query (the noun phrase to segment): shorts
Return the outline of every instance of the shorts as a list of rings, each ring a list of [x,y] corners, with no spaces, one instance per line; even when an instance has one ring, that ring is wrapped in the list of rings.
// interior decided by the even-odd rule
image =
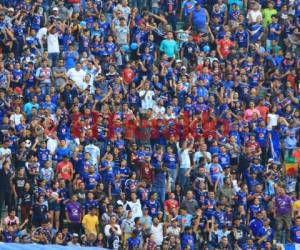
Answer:
[[[49,209],[50,211],[54,211],[57,212],[61,210],[61,208],[60,203],[58,203],[54,201],[55,202],[49,202]]]
[[[230,163],[231,167],[233,165],[238,165],[238,158],[236,157],[234,158],[230,158]]]

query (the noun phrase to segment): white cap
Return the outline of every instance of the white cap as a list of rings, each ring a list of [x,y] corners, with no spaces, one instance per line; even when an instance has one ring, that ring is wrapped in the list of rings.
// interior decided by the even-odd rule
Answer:
[[[52,11],[53,10],[54,11],[58,11],[59,10],[58,7],[53,7]]]

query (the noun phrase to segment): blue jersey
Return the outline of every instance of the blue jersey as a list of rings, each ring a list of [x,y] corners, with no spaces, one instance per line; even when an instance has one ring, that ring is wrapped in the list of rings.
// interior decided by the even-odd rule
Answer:
[[[68,124],[63,123],[59,125],[57,129],[57,135],[60,140],[65,139],[63,140],[68,139],[70,138],[70,127],[66,125]]]
[[[215,164],[211,163],[209,166],[210,175],[212,182],[216,182],[220,177],[221,179],[222,172],[222,168],[220,164]]]
[[[106,42],[104,46],[107,54],[111,56],[112,55],[114,54],[116,49],[116,45],[112,42]]]
[[[245,208],[247,205],[247,193],[242,191],[239,191],[236,193],[237,199],[236,201],[237,205],[243,205]]]
[[[113,180],[114,176],[115,163],[114,162],[110,162],[106,160],[104,160],[101,162],[100,169],[103,168],[109,167],[109,168],[103,171],[102,170],[102,175],[103,179],[106,179],[104,180],[109,181]]]
[[[97,208],[98,210],[99,206],[99,205],[97,201],[95,200],[87,200],[84,204],[84,209],[86,214],[91,211],[92,208]]]
[[[250,215],[250,219],[252,219],[255,215],[256,214],[261,211],[263,210],[261,206],[259,205],[252,205],[249,207]]]
[[[112,184],[112,191],[111,189],[112,195],[116,196],[121,194],[120,193],[122,192],[122,185],[121,181],[118,181],[114,180]]]
[[[104,38],[106,38],[107,35],[110,27],[110,24],[108,22],[104,21],[105,22],[99,21],[98,23],[100,30],[101,33]]]
[[[96,186],[101,180],[101,178],[99,174],[98,173],[90,174],[86,173],[88,174],[84,175],[83,179],[87,190],[93,190]]]
[[[167,169],[176,169],[177,160],[177,156],[174,154],[166,154],[168,153],[164,154],[163,159],[164,164],[169,168]]]
[[[272,31],[273,28],[276,32],[277,32],[281,30],[281,28],[280,24],[276,23],[271,23],[271,25],[270,23],[268,27],[269,29],[269,30],[267,38],[269,40],[277,40],[279,39],[279,35]]]
[[[129,196],[131,192],[135,192],[138,186],[138,181],[133,179],[127,179],[125,182],[125,190],[127,195]]]
[[[87,36],[81,35],[79,41],[79,53],[86,52],[89,50],[89,46],[90,38]]]
[[[44,167],[45,162],[49,160],[50,158],[50,152],[46,147],[45,149],[39,148],[37,151],[38,159],[41,167]]]
[[[194,189],[195,198],[199,205],[200,208],[203,204],[204,205],[205,200],[208,196],[208,191],[204,190],[205,191],[202,191],[198,189]]]
[[[262,165],[258,164],[251,164],[249,170],[249,172],[252,172],[258,174],[263,172],[264,171],[264,167]]]
[[[63,189],[59,189],[58,193],[60,198],[63,200],[61,201],[67,201],[65,200],[69,199],[70,195],[69,190],[65,188],[61,188]]]
[[[217,145],[216,147],[211,147],[210,146],[209,151],[212,155],[215,154],[219,154],[220,153],[220,149]]]
[[[153,152],[151,159],[151,165],[155,168],[161,168],[162,166],[162,158],[157,152]]]
[[[223,11],[219,10],[218,12],[214,10],[212,10],[211,15],[211,17],[212,19],[217,18],[218,20],[218,24],[223,24],[224,22],[225,13]]]
[[[52,113],[50,114],[55,113],[56,109],[56,105],[51,102],[50,103],[44,102],[42,105],[43,109],[51,110],[49,111]]]
[[[23,79],[23,72],[22,70],[18,70],[14,69],[12,72],[12,80],[17,81],[19,82],[17,84],[21,86]]]
[[[250,37],[250,42],[252,43],[256,43],[262,35],[264,31],[264,29],[262,25],[257,23],[253,24],[249,27],[250,32],[251,30]]]
[[[265,247],[265,242],[266,241],[272,242],[274,237],[274,230],[270,227],[267,228],[263,227],[259,229],[258,233],[258,237],[262,237],[266,236],[265,240],[261,243],[261,247]]]
[[[249,174],[247,177],[247,182],[249,189],[249,190],[253,192],[255,190],[255,186],[259,184],[261,184],[259,180],[255,179],[253,179]]]
[[[230,131],[229,136],[233,136],[235,138],[235,142],[239,145],[241,144],[241,136],[239,132],[237,131]]]
[[[190,247],[187,249],[194,250],[194,239],[193,235],[185,233],[183,233],[180,238],[181,244],[181,248],[184,249],[187,247]]]
[[[39,30],[41,26],[42,16],[38,14],[33,14],[31,22],[31,28],[35,30],[36,31],[38,31]]]
[[[145,205],[148,209],[149,211],[149,215],[152,217],[157,216],[159,211],[160,211],[160,205],[158,201],[156,200],[152,202],[153,201],[147,200],[146,199]]]
[[[140,245],[140,237],[137,237],[133,238],[135,237],[130,237],[127,242],[128,244],[128,250],[131,250],[138,249]]]
[[[256,141],[259,143],[260,147],[265,147],[267,146],[268,136],[268,132],[266,128],[265,127],[263,128],[258,127],[253,131],[255,131],[256,137]]]
[[[237,31],[235,34],[235,40],[237,43],[239,48],[247,48],[248,46],[249,39],[249,35],[247,31],[243,30],[244,31]]]
[[[263,227],[263,223],[262,220],[260,220],[256,218],[255,218],[251,220],[249,224],[249,228],[251,229],[253,235],[256,237],[259,235],[259,230]]]
[[[125,147],[125,141],[123,139],[120,139],[116,140],[114,144],[115,144],[115,146],[121,150],[123,150]]]
[[[125,167],[120,167],[116,169],[116,173],[121,175],[121,181],[124,186],[125,182],[129,176],[130,172],[129,168]]]
[[[64,51],[68,51],[69,49],[69,45],[73,43],[75,39],[73,35],[68,34],[64,34],[62,38],[63,48],[64,46]]]
[[[214,211],[213,216],[214,217],[216,222],[218,226],[218,228],[222,228],[222,225],[225,224],[225,215],[224,211]]]
[[[190,13],[192,13],[192,11],[193,11],[195,7],[196,1],[192,0],[185,0],[184,2],[183,0],[182,7],[184,17],[189,17]]]
[[[63,157],[64,155],[65,157],[65,155],[69,157],[71,156],[71,152],[69,148],[65,147],[64,148],[60,147],[58,147],[56,151],[56,153],[55,157],[57,161],[61,161]]]
[[[207,207],[205,211],[205,215],[206,217],[211,218],[214,214],[214,209],[216,206],[216,200],[214,199],[207,198],[206,200],[205,198],[204,205]]]
[[[292,242],[297,243],[299,244],[300,242],[300,226],[293,226],[292,228],[291,226],[290,233],[290,237],[292,241]]]
[[[230,158],[229,154],[225,153],[220,153],[219,156],[219,160],[220,164],[224,170],[224,167],[228,166],[229,164],[230,166]]]

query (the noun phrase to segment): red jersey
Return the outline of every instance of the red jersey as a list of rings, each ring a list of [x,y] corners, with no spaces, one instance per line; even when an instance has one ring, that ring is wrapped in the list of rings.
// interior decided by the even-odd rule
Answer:
[[[230,50],[231,48],[234,44],[235,43],[230,40],[225,40],[223,39],[219,41],[218,44],[220,47],[220,53],[223,58],[227,58],[230,53]]]
[[[73,171],[73,165],[70,161],[66,162],[62,161],[58,163],[56,167],[56,171],[59,177],[60,177],[65,180],[71,180],[72,175]]]

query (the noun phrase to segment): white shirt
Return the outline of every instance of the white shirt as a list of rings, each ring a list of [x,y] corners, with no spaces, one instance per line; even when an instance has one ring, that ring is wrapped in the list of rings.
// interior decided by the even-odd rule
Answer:
[[[100,158],[100,151],[99,147],[92,144],[90,144],[85,146],[84,151],[89,153],[90,155],[90,161],[94,166],[98,164],[98,158]]]
[[[191,167],[191,163],[189,153],[189,149],[183,149],[185,150],[180,150],[179,152],[180,164],[180,168],[189,168]]]
[[[10,120],[15,126],[19,125],[21,122],[21,118],[24,116],[21,114],[17,114],[15,113],[11,115]]]
[[[38,30],[40,31],[38,31],[36,36],[39,41],[42,42],[43,36],[44,38],[47,34],[47,28],[45,27],[42,28]]]
[[[277,114],[272,114],[270,112],[267,116],[268,120],[268,126],[267,124],[268,129],[272,129],[272,127],[277,126],[278,122],[279,115]]]
[[[83,81],[86,74],[85,71],[84,72],[81,68],[79,71],[74,68],[72,68],[68,70],[67,75],[72,81],[74,81],[77,86],[80,86]]]
[[[155,95],[154,91],[150,90],[147,91],[146,96],[145,94],[145,90],[141,90],[139,93],[140,98],[141,97],[144,96],[144,97],[141,102],[142,102],[142,109],[148,109],[153,108],[153,107],[155,103],[154,99],[153,101],[153,96]]]
[[[1,157],[5,155],[6,156],[1,159],[0,160],[0,169],[2,169],[4,161],[9,157],[11,156],[11,149],[7,148],[6,149],[2,147],[0,149],[0,157]]]
[[[157,117],[161,116],[165,114],[165,107],[156,105],[154,105],[153,110],[156,115],[156,117]]]
[[[128,43],[128,36],[129,32],[130,32],[128,27],[126,25],[124,26],[118,26],[115,28],[116,32],[116,39],[117,37],[116,41],[119,45],[123,45]]]
[[[59,53],[60,51],[59,46],[58,33],[53,34],[49,33],[47,37],[47,43],[48,53]]]
[[[128,6],[125,7],[120,4],[118,4],[115,8],[114,10],[115,12],[119,10],[122,14],[122,15],[126,20],[127,23],[128,19],[128,18],[131,12],[131,8]]]
[[[142,215],[143,217],[141,204],[139,199],[137,199],[137,201],[135,203],[131,201],[127,201],[126,206],[124,207],[129,206],[131,211],[132,211],[133,219],[133,220],[137,217],[142,217]]]
[[[195,151],[194,157],[193,159],[196,164],[199,164],[199,161],[201,157],[204,157],[204,154],[202,152],[198,151],[196,153]],[[211,162],[211,153],[206,151],[206,153],[205,151],[207,157]]]
[[[111,236],[111,234],[110,229],[113,227],[109,224],[105,226],[104,231],[104,232],[107,237]],[[120,236],[122,233],[120,226],[117,224],[114,225],[114,226],[116,229],[115,233]]]
[[[55,152],[58,146],[58,144],[57,140],[50,137],[48,137],[47,142],[47,148],[50,152],[50,154],[54,155]]]
[[[156,226],[155,227],[152,223],[151,229],[150,231],[153,236],[153,239],[158,246],[162,245],[163,239],[163,223],[160,223]]]
[[[247,16],[248,19],[252,20],[252,22],[257,22],[262,20],[262,14],[260,10],[254,11],[255,10],[250,10]]]

